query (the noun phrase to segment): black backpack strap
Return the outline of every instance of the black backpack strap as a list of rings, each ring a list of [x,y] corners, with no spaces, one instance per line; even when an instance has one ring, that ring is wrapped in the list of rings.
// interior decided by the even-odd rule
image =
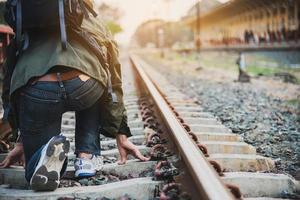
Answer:
[[[83,12],[85,18],[89,18],[89,16],[84,3],[83,0],[78,0],[80,6]]]
[[[22,32],[22,4],[21,0],[17,0],[16,9],[16,38],[17,54],[18,54],[21,49]]]
[[[64,0],[58,0],[59,11],[60,27],[61,33],[62,49],[65,50],[67,49],[67,42],[66,25],[65,21],[64,6]]]
[[[76,39],[91,50],[96,55],[100,62],[106,73],[108,78],[107,87],[108,93],[111,95],[113,104],[114,103],[118,103],[118,99],[116,94],[113,90],[112,82],[111,77],[112,79],[111,74],[109,68],[110,68],[109,64],[107,62],[106,57],[102,49],[99,45],[94,37],[86,31],[80,28],[77,29],[71,29],[72,33],[71,35],[76,37]]]

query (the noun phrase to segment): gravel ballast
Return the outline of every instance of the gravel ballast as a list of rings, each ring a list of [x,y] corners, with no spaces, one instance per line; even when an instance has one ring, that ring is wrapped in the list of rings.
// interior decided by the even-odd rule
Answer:
[[[242,84],[235,81],[236,73],[232,72],[211,69],[207,69],[187,63],[177,63],[170,59],[156,59],[148,55],[143,57],[146,61],[163,74],[173,84],[181,89],[183,93],[198,100],[201,104],[205,111],[211,112],[221,120],[223,124],[230,128],[233,132],[242,136],[246,142],[255,146],[258,154],[273,158],[276,162],[277,167],[275,172],[290,174],[299,180],[300,176],[300,85],[287,84],[273,78],[260,78],[252,79],[251,83]]]

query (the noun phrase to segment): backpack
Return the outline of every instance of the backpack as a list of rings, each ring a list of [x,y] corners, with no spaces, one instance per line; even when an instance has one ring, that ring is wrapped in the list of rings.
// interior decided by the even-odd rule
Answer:
[[[88,48],[95,53],[100,62],[106,71],[108,76],[108,91],[111,96],[114,103],[118,102],[116,95],[112,88],[112,83],[110,75],[109,66],[106,59],[106,56],[94,37],[89,33],[81,28],[84,17],[88,18],[90,12],[95,18],[97,14],[87,0],[7,0],[4,16],[6,21],[13,29],[16,35],[15,39],[16,43],[17,54],[28,47],[29,41],[28,35],[26,32],[33,29],[43,29],[60,27],[61,35],[62,49],[67,50],[67,40],[66,27],[68,27],[72,34]]]
[[[67,40],[66,27],[70,26],[73,28],[80,27],[82,23],[83,17],[89,17],[89,11],[95,18],[97,15],[93,8],[84,0],[8,0],[6,3],[6,10],[4,14],[4,17],[7,23],[12,27],[15,32],[17,45],[19,50],[27,47],[20,47],[28,45],[28,38],[26,38],[26,32],[32,29],[37,29],[52,28],[59,27],[60,29],[62,45],[63,50],[66,50],[67,46]],[[23,45],[21,44],[23,41]]]

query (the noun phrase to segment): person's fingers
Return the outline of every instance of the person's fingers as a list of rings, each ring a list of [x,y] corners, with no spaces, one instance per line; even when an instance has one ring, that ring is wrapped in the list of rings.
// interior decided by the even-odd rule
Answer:
[[[141,154],[141,153],[137,148],[132,151],[133,156],[134,156],[140,160],[143,161],[148,161],[151,159],[149,158],[148,158]]]
[[[149,158],[148,158],[142,155],[141,153],[135,145],[131,142],[125,138],[126,139],[122,138],[119,138],[123,141],[117,141],[118,144],[132,155],[136,158],[142,161],[148,161],[151,159]],[[122,140],[123,139],[125,140]]]

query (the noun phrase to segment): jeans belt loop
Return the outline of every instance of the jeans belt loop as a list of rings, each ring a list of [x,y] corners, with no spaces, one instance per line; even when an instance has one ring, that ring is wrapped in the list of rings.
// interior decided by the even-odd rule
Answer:
[[[64,99],[67,99],[66,89],[65,88],[61,77],[61,73],[58,72],[57,74],[57,78],[59,85],[61,89],[61,91],[63,95]]]

